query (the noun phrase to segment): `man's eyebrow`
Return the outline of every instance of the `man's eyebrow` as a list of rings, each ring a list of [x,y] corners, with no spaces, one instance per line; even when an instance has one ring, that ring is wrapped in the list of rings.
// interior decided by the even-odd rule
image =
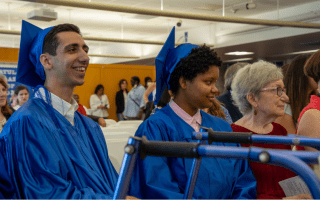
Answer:
[[[85,44],[84,43],[83,48],[87,48],[85,49],[89,50],[89,47]]]
[[[64,50],[66,50],[70,48],[71,47],[76,47],[80,46],[76,43],[72,43],[74,44],[70,44],[64,47]]]
[[[79,45],[80,44],[75,43],[71,43],[73,44],[70,44],[64,47],[64,50],[67,50],[71,47],[77,47],[78,49]],[[85,44],[81,47],[87,49],[89,50],[89,47]]]

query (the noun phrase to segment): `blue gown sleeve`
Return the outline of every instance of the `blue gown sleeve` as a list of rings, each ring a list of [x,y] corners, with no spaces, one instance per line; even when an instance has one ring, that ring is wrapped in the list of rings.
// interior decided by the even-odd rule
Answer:
[[[169,167],[169,159],[165,157],[159,157],[147,156],[143,161],[138,157],[136,164],[132,177],[130,184],[130,189],[128,195],[143,199],[183,199],[183,192],[179,186],[177,181],[173,177],[171,171]],[[141,124],[136,133],[136,136],[141,137],[144,135],[150,140],[159,140],[168,141],[168,137],[167,139],[165,135],[160,133],[166,133],[166,127],[164,126],[158,125],[151,121],[146,121],[142,124]]]
[[[48,134],[53,134],[51,129],[50,130],[40,122],[32,118],[32,116],[25,116],[20,119],[13,122],[10,127],[5,131],[9,131],[13,139],[9,145],[13,145],[7,150],[7,154],[11,155],[12,159],[9,161],[12,169],[11,180],[15,185],[17,196],[26,199],[111,199],[113,194],[104,194],[95,192],[94,188],[86,187],[78,187],[74,185],[72,177],[74,174],[66,164],[61,157],[61,153],[59,149],[55,148],[55,144],[59,142],[58,140],[51,140],[48,138]],[[73,168],[82,167],[75,162]],[[64,155],[72,157],[72,155]]]
[[[241,168],[236,182],[235,185],[231,199],[257,199],[257,183],[255,178],[253,174],[250,166],[247,160],[238,160],[241,161]],[[241,147],[239,144],[237,145],[240,147]]]
[[[13,187],[10,180],[8,170],[6,163],[5,143],[0,139],[0,170],[1,168],[0,177],[0,199],[4,199],[7,198],[11,199],[14,198],[14,194]]]

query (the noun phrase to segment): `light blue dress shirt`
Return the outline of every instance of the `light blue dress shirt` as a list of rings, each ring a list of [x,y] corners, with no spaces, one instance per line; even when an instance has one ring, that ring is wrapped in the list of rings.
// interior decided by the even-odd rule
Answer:
[[[145,89],[141,84],[136,87],[132,89],[131,90],[128,94],[127,104],[126,104],[124,112],[124,116],[129,117],[138,117],[140,111],[140,107],[141,108],[145,106],[144,98],[143,100],[143,95],[145,91]]]

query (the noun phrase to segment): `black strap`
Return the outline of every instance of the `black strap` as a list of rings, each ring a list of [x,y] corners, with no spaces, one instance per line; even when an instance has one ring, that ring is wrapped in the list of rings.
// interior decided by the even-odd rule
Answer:
[[[130,97],[129,98],[140,108],[139,104],[133,99]]]

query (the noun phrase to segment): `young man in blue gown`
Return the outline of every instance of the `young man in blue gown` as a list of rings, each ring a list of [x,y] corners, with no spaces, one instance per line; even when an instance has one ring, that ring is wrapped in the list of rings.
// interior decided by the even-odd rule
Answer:
[[[188,44],[181,45],[175,48],[174,37],[174,28],[156,59],[157,92],[156,97],[156,103],[158,102],[166,86],[173,92],[173,101],[170,101],[167,106],[159,110],[140,125],[136,133],[138,137],[146,136],[148,140],[163,141],[192,142],[196,142],[196,140],[192,140],[192,132],[199,131],[200,126],[211,128],[216,131],[232,131],[230,125],[223,120],[208,114],[199,109],[211,107],[212,102],[218,92],[215,84],[219,76],[219,69],[221,62],[214,51],[205,46],[199,46]],[[136,197],[144,199],[182,199],[184,195],[185,190],[192,164],[192,159],[186,158],[172,158],[147,156],[144,160],[138,159],[132,177],[129,194]],[[252,199],[256,198],[256,181],[247,160],[211,158],[202,158],[201,164],[193,196],[196,199]],[[212,145],[223,146],[235,146],[240,147],[240,144],[230,144],[213,142]]]
[[[118,175],[109,159],[107,148],[102,132],[98,124],[77,112],[78,105],[72,97],[73,91],[75,87],[83,84],[86,71],[89,63],[88,48],[80,34],[79,28],[71,24],[64,24],[48,28],[43,30],[23,20],[22,26],[21,39],[17,77],[17,81],[24,84],[35,88],[35,96],[22,106],[9,120],[0,135],[0,193],[5,198],[34,199],[105,199],[112,198]]]

